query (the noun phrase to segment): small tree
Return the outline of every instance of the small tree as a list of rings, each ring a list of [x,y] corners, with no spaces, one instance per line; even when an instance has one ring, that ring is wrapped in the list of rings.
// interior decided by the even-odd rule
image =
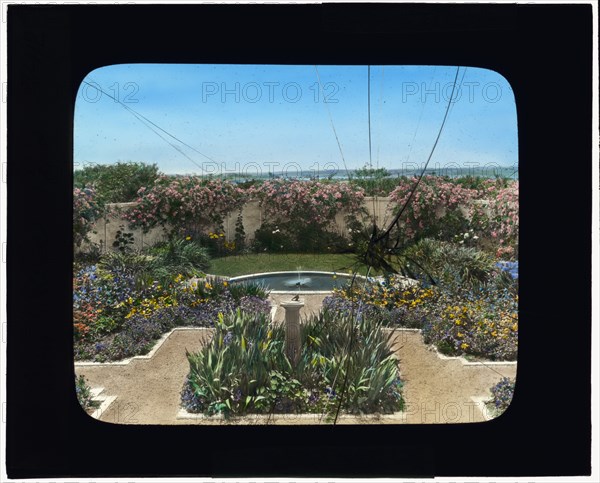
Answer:
[[[74,186],[80,188],[91,185],[96,191],[98,200],[104,203],[130,202],[136,200],[138,190],[142,187],[152,186],[159,175],[158,167],[154,164],[150,165],[139,162],[119,162],[115,164],[87,166],[74,172]]]

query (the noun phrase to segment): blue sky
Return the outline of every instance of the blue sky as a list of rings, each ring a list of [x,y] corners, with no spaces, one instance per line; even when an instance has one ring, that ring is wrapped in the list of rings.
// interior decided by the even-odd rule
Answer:
[[[198,174],[232,172],[287,171],[290,175],[328,169],[356,169],[369,162],[368,97],[367,66],[317,66],[320,84],[315,66],[127,64],[103,67],[88,74],[77,95],[74,124],[74,168],[92,164],[110,164],[119,161],[138,161],[157,164],[164,173]],[[457,67],[435,66],[371,66],[371,165],[393,169],[421,167],[428,157],[443,118]],[[452,105],[445,127],[429,167],[518,166],[518,138],[515,100],[509,84],[501,75],[489,70],[468,67],[459,71],[460,90]],[[172,144],[162,139],[122,105],[128,106],[155,124],[150,126]],[[342,148],[343,160],[331,125],[330,115]],[[165,131],[192,147],[195,151],[168,136]]]

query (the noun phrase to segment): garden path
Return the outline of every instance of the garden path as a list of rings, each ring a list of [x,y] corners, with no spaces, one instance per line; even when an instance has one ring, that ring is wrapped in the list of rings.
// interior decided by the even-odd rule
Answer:
[[[185,350],[194,351],[199,349],[203,340],[210,335],[210,330],[204,329],[175,330],[150,359],[134,359],[127,365],[100,365],[86,366],[76,365],[76,373],[85,375],[91,387],[104,387],[103,395],[117,396],[116,400],[101,414],[100,419],[107,422],[125,424],[204,424],[208,421],[178,419],[180,392],[189,368]],[[404,393],[406,404],[405,413],[401,420],[370,421],[376,423],[451,423],[484,421],[483,414],[471,397],[489,397],[489,389],[503,377],[516,377],[516,365],[464,365],[458,359],[442,359],[424,344],[419,333],[412,331],[398,331],[395,337],[397,355],[400,361],[401,376],[405,382]],[[304,314],[318,310],[325,295],[301,296],[305,303]],[[289,295],[272,295],[274,303],[289,299]],[[279,307],[275,315],[275,320],[283,320],[283,311]],[[363,423],[368,421],[348,419],[345,423]],[[298,419],[297,424],[308,424]],[[292,420],[284,424],[295,424]]]

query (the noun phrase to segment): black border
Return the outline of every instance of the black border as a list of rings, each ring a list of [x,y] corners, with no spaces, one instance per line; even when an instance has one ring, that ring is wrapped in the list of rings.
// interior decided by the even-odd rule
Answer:
[[[592,5],[526,5],[328,4],[292,6],[139,5],[97,6],[8,6],[8,282],[7,471],[10,478],[133,476],[303,476],[374,477],[587,475],[591,470],[590,368],[591,340],[591,114]],[[328,64],[429,64],[478,66],[499,71],[512,84],[518,107],[521,202],[520,312],[521,324],[517,391],[512,406],[503,417],[485,424],[357,427],[266,427],[122,426],[96,422],[82,413],[74,397],[71,334],[71,210],[73,105],[78,85],[87,72],[109,63],[162,62]]]

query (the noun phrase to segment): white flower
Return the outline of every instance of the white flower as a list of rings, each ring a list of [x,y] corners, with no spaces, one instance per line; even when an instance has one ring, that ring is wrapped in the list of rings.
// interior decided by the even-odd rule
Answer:
[[[458,243],[463,244],[464,244],[464,240],[462,240]]]
[[[475,240],[477,240],[479,237],[476,235],[474,235],[473,238]]]
[[[465,239],[469,237],[469,233],[467,232],[468,233],[464,233],[464,237]]]

